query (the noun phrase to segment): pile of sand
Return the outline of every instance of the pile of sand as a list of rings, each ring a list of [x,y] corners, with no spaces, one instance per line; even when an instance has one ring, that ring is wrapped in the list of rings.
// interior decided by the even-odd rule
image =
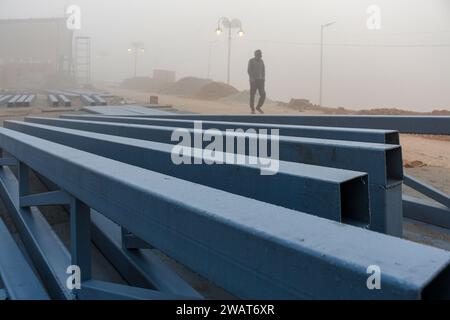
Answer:
[[[215,100],[227,97],[239,93],[239,91],[235,88],[231,86],[224,83],[216,82],[212,82],[208,84],[207,84],[200,88],[200,90],[195,94],[195,98],[205,100]]]
[[[185,77],[174,83],[166,86],[159,90],[159,93],[163,94],[190,97],[195,97],[205,85],[212,83],[211,80],[202,79],[193,77]]]

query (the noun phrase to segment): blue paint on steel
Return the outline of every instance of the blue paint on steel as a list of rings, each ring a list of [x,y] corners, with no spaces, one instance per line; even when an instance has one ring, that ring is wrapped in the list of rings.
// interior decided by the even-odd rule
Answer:
[[[403,178],[403,168],[401,146],[334,140],[290,137],[281,136],[279,140],[280,160],[350,170],[365,172],[369,173],[369,181],[370,207],[372,215],[371,224],[371,229],[380,232],[400,237],[402,236],[402,215],[401,182]],[[177,128],[87,121],[41,118],[25,118],[27,122],[37,123],[100,133],[145,140],[149,140],[171,144],[171,135]],[[192,135],[195,131],[192,129],[183,129],[189,131]],[[238,135],[231,133],[225,135],[234,136]],[[203,142],[204,148],[209,142]],[[253,135],[251,139],[256,139]]]
[[[6,104],[12,97],[12,95],[4,95],[6,96],[2,96],[0,99],[0,106],[2,106]]]
[[[183,296],[200,299],[203,297],[194,289],[155,254],[149,250],[126,250],[121,247],[121,228],[116,224],[97,212],[91,209],[92,229],[92,238],[95,244],[127,281],[134,286],[143,287],[149,287],[160,291]]]
[[[8,100],[7,107],[14,107],[16,106],[16,102],[20,99],[21,95],[14,95],[9,101]]]
[[[423,194],[448,208],[450,208],[450,197],[446,194],[431,186],[412,177],[408,175],[405,175],[404,180],[404,184]]]
[[[62,191],[52,191],[50,192],[46,192],[38,194],[34,194],[26,196],[20,197],[20,206],[23,207],[37,206],[54,205],[66,205],[70,204],[71,198],[66,192]]]
[[[55,107],[59,106],[59,102],[56,96],[52,94],[49,94],[48,97],[48,102],[51,107]]]
[[[96,103],[96,105],[101,106],[105,106],[107,105],[107,101],[100,96],[98,95],[92,95],[91,97]]]
[[[49,298],[44,288],[25,258],[1,219],[0,220],[0,279],[6,289],[8,298],[12,300],[47,300]]]
[[[96,104],[95,100],[93,100],[90,96],[86,95],[81,95],[80,97],[81,101],[84,105],[91,106],[95,106]]]
[[[94,133],[36,124],[13,121],[6,121],[4,127],[11,129],[102,156],[165,174],[255,199],[342,222],[363,226],[367,226],[370,220],[369,207],[368,181],[365,173],[280,161],[278,174],[271,176],[262,176],[260,165],[223,165],[213,166],[205,164],[201,165],[174,165],[171,158],[172,145],[164,144],[141,140]]]
[[[7,296],[6,290],[2,289],[0,289],[0,301],[7,300],[8,297]]]
[[[450,116],[368,116],[337,115],[301,116],[265,115],[264,116],[238,115],[174,115],[169,118],[176,119],[195,119],[195,120],[248,122],[261,123],[272,123],[292,125],[329,126],[335,127],[358,128],[397,130],[401,133],[432,134],[441,135],[450,135]]]
[[[304,214],[163,175],[6,129],[0,129],[0,146],[77,198],[170,256],[211,280],[238,297],[260,299],[299,298],[418,299],[423,298],[450,297],[449,288],[445,286],[450,278],[450,253],[437,249]],[[367,266],[377,264],[383,271],[383,290],[368,290],[366,285],[367,277]]]
[[[177,295],[146,289],[126,286],[112,283],[93,280],[82,282],[82,288],[79,292],[79,298],[82,300],[195,300],[191,297],[177,296]]]
[[[281,136],[288,136],[325,139],[365,142],[394,144],[399,145],[399,136],[398,132],[390,130],[377,130],[330,127],[304,126],[281,125],[275,124],[264,124],[233,122],[207,121],[202,121],[203,129],[217,129],[223,131],[230,129],[238,129],[246,130],[251,129],[258,130],[265,129],[267,130],[278,129]],[[149,118],[109,116],[68,115],[64,115],[60,117],[66,119],[111,122],[147,125],[189,128],[193,128],[195,120],[157,119]]]
[[[127,116],[150,115],[169,115],[173,114],[172,112],[139,106],[133,105],[121,105],[117,106],[108,106],[84,107],[83,110],[94,114],[99,114],[116,115]]]
[[[80,200],[73,198],[70,207],[70,224],[71,246],[71,259],[72,265],[78,266],[80,268],[82,281],[90,280],[92,275],[91,268],[91,234],[90,230],[91,226],[90,217],[90,208]]]
[[[72,296],[65,283],[67,277],[66,270],[71,263],[69,253],[59,238],[54,232],[45,218],[37,208],[33,207],[29,209],[20,208],[19,203],[18,182],[16,178],[9,168],[0,168],[0,195],[17,228],[31,258],[45,285],[50,296],[55,299],[72,299]]]
[[[121,235],[122,247],[125,249],[152,249],[152,246],[151,246],[147,243],[133,234],[127,230],[123,228],[121,228]]]
[[[0,166],[16,166],[18,164],[16,159],[7,157],[5,158],[0,158]]]
[[[403,207],[404,217],[445,228],[450,229],[450,209],[445,206],[420,199],[404,195],[403,198]]]
[[[58,94],[60,95],[57,95],[57,97],[59,101],[62,105],[66,107],[70,107],[71,105],[71,100],[66,97],[66,96],[62,94]]]

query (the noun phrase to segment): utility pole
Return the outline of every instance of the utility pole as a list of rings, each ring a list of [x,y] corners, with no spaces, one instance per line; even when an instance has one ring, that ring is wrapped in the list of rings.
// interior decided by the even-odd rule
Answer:
[[[320,45],[320,75],[319,94],[319,106],[322,106],[323,94],[323,80],[324,72],[323,68],[324,44],[324,29],[331,26],[335,24],[337,22],[332,22],[327,24],[321,25],[321,33],[320,38],[321,36]]]

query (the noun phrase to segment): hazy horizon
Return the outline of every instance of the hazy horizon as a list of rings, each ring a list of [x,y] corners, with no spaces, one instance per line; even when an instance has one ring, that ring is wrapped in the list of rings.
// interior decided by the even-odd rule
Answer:
[[[338,22],[325,30],[324,69],[324,105],[355,108],[394,107],[425,111],[441,108],[450,110],[450,2],[446,0],[345,0],[341,1],[325,0],[239,0],[218,1],[214,0],[108,0],[0,0],[0,19],[56,17],[64,16],[66,7],[73,3],[82,8],[82,29],[75,34],[92,37],[92,76],[94,81],[118,82],[134,75],[134,58],[127,50],[132,41],[144,41],[146,51],[139,56],[138,76],[151,76],[154,69],[176,70],[178,79],[186,76],[207,77],[209,42],[218,40],[212,47],[211,76],[216,81],[226,81],[227,39],[224,33],[219,37],[214,33],[219,18],[223,16],[242,20],[245,37],[239,38],[233,33],[231,84],[241,90],[248,89],[247,63],[256,49],[262,49],[267,69],[267,95],[274,99],[287,101],[291,98],[304,98],[318,103],[319,81],[320,25],[333,21]],[[373,4],[379,5],[382,10],[381,30],[368,31],[366,9]]]

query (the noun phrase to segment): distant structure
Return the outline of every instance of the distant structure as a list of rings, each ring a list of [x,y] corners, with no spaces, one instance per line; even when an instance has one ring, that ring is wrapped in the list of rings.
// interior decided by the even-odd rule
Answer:
[[[158,84],[167,84],[174,83],[176,80],[176,73],[173,71],[157,69],[156,68],[153,72],[153,80]]]
[[[14,88],[14,87],[41,88],[52,83],[60,83],[64,80],[73,77],[73,31],[66,28],[66,18],[52,18],[48,19],[14,19],[0,20],[0,86]]]

